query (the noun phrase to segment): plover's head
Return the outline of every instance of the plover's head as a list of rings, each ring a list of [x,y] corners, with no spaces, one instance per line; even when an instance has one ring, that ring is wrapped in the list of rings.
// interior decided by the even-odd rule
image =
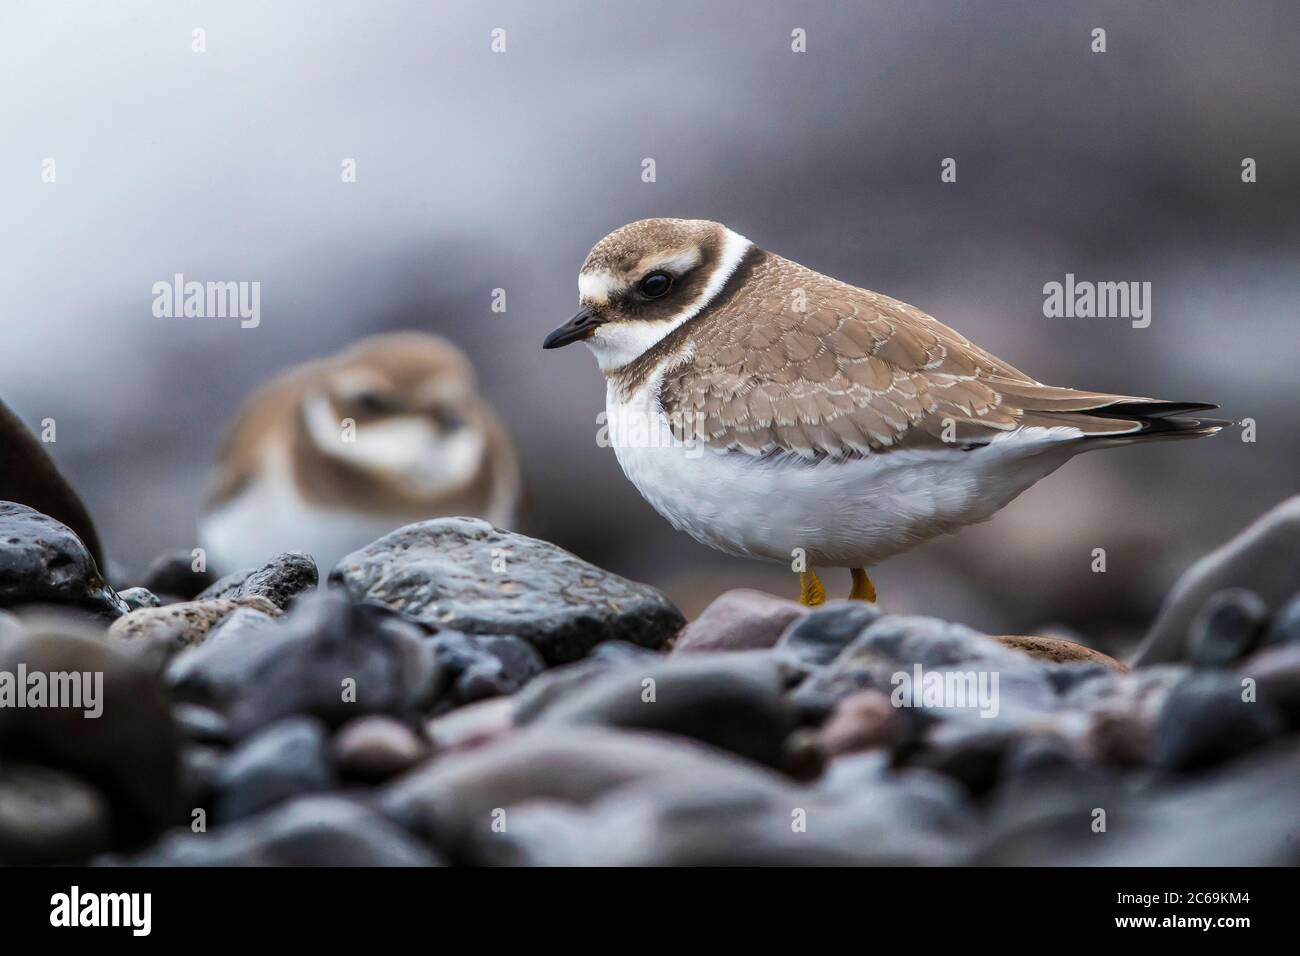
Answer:
[[[555,349],[579,340],[588,344],[603,369],[616,369],[632,361],[699,312],[719,293],[750,247],[749,241],[721,224],[705,220],[649,219],[632,223],[610,233],[593,247],[580,271],[578,280],[580,309],[568,322],[548,335],[542,347]]]
[[[482,409],[471,364],[459,349],[442,339],[424,334],[402,333],[370,337],[321,364],[301,394],[301,419],[314,452],[340,460],[427,493],[469,481],[480,469],[487,444]]]

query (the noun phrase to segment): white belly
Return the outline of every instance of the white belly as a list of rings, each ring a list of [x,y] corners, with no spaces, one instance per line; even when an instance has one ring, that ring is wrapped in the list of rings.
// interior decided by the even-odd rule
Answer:
[[[202,517],[199,523],[199,542],[207,554],[208,565],[215,573],[223,574],[264,564],[277,554],[286,551],[301,551],[312,555],[323,579],[341,558],[408,522],[397,518],[342,509],[326,509],[303,499],[289,476],[287,463],[271,460],[259,478],[237,496]]]
[[[649,405],[654,383],[625,403],[607,395],[610,438],[622,469],[646,500],[676,528],[703,543],[734,555],[788,562],[802,548],[810,566],[871,566],[931,538],[986,519],[1078,451],[1075,429],[1026,429],[998,436],[990,445],[973,450],[899,451],[852,459],[804,463],[791,458],[760,460],[741,453],[726,453],[674,443],[663,413]],[[649,421],[649,427],[622,427],[638,421]]]

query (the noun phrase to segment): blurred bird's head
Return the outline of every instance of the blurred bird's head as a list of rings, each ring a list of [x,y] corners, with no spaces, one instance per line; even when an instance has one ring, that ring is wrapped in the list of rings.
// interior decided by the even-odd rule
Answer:
[[[443,339],[424,334],[402,333],[370,337],[320,364],[301,395],[301,415],[311,441],[318,453],[430,488],[469,481],[479,469],[487,441],[484,429],[484,411],[477,393],[473,368],[460,350]]]
[[[578,277],[580,311],[548,336],[542,346],[550,350],[581,340],[592,350],[603,370],[625,366],[706,307],[716,297],[752,246],[748,240],[719,223],[704,220],[646,219],[621,227],[598,242],[587,256]]]

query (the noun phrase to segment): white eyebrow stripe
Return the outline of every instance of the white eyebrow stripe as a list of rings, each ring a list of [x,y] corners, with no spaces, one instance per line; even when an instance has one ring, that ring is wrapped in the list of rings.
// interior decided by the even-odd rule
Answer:
[[[580,273],[578,277],[579,299],[584,302],[605,303],[614,291],[626,288],[626,284],[608,271],[602,270],[588,273]]]
[[[698,265],[702,259],[702,255],[698,247],[692,247],[678,252],[666,258],[656,260],[648,256],[638,264],[638,272],[642,274],[657,270],[663,270],[678,275],[685,272]]]

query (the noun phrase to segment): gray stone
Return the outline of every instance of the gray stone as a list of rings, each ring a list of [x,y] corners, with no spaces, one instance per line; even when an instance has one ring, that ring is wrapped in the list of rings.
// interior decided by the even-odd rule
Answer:
[[[1205,601],[1205,596],[1229,588],[1248,588],[1260,597],[1270,612],[1279,608],[1300,589],[1300,494],[1279,504],[1231,540],[1196,563],[1181,577],[1166,599],[1157,618],[1138,651],[1133,664],[1139,666],[1186,659],[1191,623]]]
[[[379,713],[411,720],[429,706],[441,683],[438,665],[421,629],[381,606],[351,603],[342,593],[324,591],[301,599],[276,627],[264,628],[257,621],[250,632],[218,630],[205,647],[179,655],[167,673],[179,699],[213,708],[224,715],[236,740],[278,719],[295,714],[315,715],[332,728],[360,715]]]
[[[161,599],[151,591],[142,587],[132,587],[119,591],[118,595],[131,611],[145,608],[156,608],[162,605]]]
[[[9,764],[0,766],[0,865],[40,865],[81,862],[107,848],[110,834],[108,802],[93,787],[65,773],[45,767]]]
[[[1268,610],[1263,601],[1251,591],[1243,588],[1231,588],[1216,593],[1207,600],[1192,622],[1190,636],[1190,660],[1194,665],[1208,667],[1227,667],[1249,655],[1259,641],[1268,618]]]
[[[672,652],[676,655],[702,652],[764,649],[772,647],[788,625],[808,614],[808,609],[796,602],[753,589],[735,589],[722,594],[706,607],[697,619],[688,624],[674,642]]]
[[[661,646],[686,623],[679,612],[658,590],[606,572],[549,543],[496,529],[479,519],[445,518],[409,525],[344,558],[331,573],[330,582],[344,587],[355,599],[381,602],[433,628],[480,634],[515,635],[531,643],[549,664],[565,663],[585,656],[602,640],[619,639],[655,649]]]
[[[860,601],[834,601],[817,608],[805,617],[794,621],[781,636],[775,646],[780,650],[791,653],[805,663],[818,666],[828,664],[864,630],[883,615],[877,604]]]
[[[1300,593],[1297,593],[1274,615],[1263,640],[1264,646],[1274,646],[1284,644],[1300,644]]]
[[[282,633],[271,616],[255,609],[241,606],[212,628],[204,642],[173,657],[166,671],[166,678],[181,699],[202,704],[209,704],[223,698],[236,689],[245,672],[247,659],[256,653],[259,645],[273,641]]]
[[[253,815],[290,798],[331,789],[335,781],[326,728],[318,719],[307,717],[290,717],[275,723],[250,736],[231,753],[213,780],[215,822],[226,823]]]
[[[337,866],[357,867],[370,866],[398,867],[439,865],[440,861],[430,850],[368,807],[347,799],[331,796],[309,796],[296,799],[248,820],[196,834],[184,829],[171,832],[146,852],[125,862],[145,866],[285,866],[308,867]]]
[[[24,505],[0,500],[0,607],[12,607],[31,604],[67,605],[114,618],[127,612],[128,607],[104,580],[92,556],[80,539],[65,525]]]
[[[238,571],[224,577],[207,587],[197,596],[197,600],[231,599],[253,597],[264,598],[283,611],[300,595],[315,590],[318,584],[317,565],[311,556],[300,552],[284,552],[261,567]]]
[[[1300,728],[1300,644],[1290,643],[1281,645],[1270,646],[1253,656],[1238,668],[1238,687],[1247,678],[1254,681],[1258,700],[1277,710],[1292,729]]]
[[[95,786],[111,800],[116,835],[126,839],[140,838],[163,826],[173,809],[178,789],[178,747],[180,737],[171,712],[171,701],[156,674],[141,662],[108,647],[94,632],[74,633],[48,622],[31,622],[30,631],[0,653],[0,672],[36,674],[90,675],[90,693],[96,700],[81,699],[82,707],[0,707],[0,756],[65,770]]]
[[[216,580],[208,569],[194,570],[195,559],[192,551],[180,550],[162,554],[156,557],[144,574],[143,587],[156,594],[166,596],[171,600],[191,600]]]
[[[513,694],[545,669],[545,663],[532,645],[514,636],[468,635],[453,631],[444,631],[432,637],[429,642],[450,683],[438,701],[440,709],[448,709],[491,697]]]
[[[682,735],[779,770],[794,770],[789,739],[797,725],[796,712],[783,693],[800,673],[778,658],[760,651],[699,654],[655,662],[652,666],[625,664],[610,668],[543,709],[517,721],[536,723],[593,724]]]
[[[1284,721],[1269,703],[1259,700],[1245,701],[1240,683],[1230,674],[1206,671],[1190,675],[1169,693],[1156,729],[1153,763],[1166,770],[1195,771],[1237,756],[1267,743],[1284,732]]]

